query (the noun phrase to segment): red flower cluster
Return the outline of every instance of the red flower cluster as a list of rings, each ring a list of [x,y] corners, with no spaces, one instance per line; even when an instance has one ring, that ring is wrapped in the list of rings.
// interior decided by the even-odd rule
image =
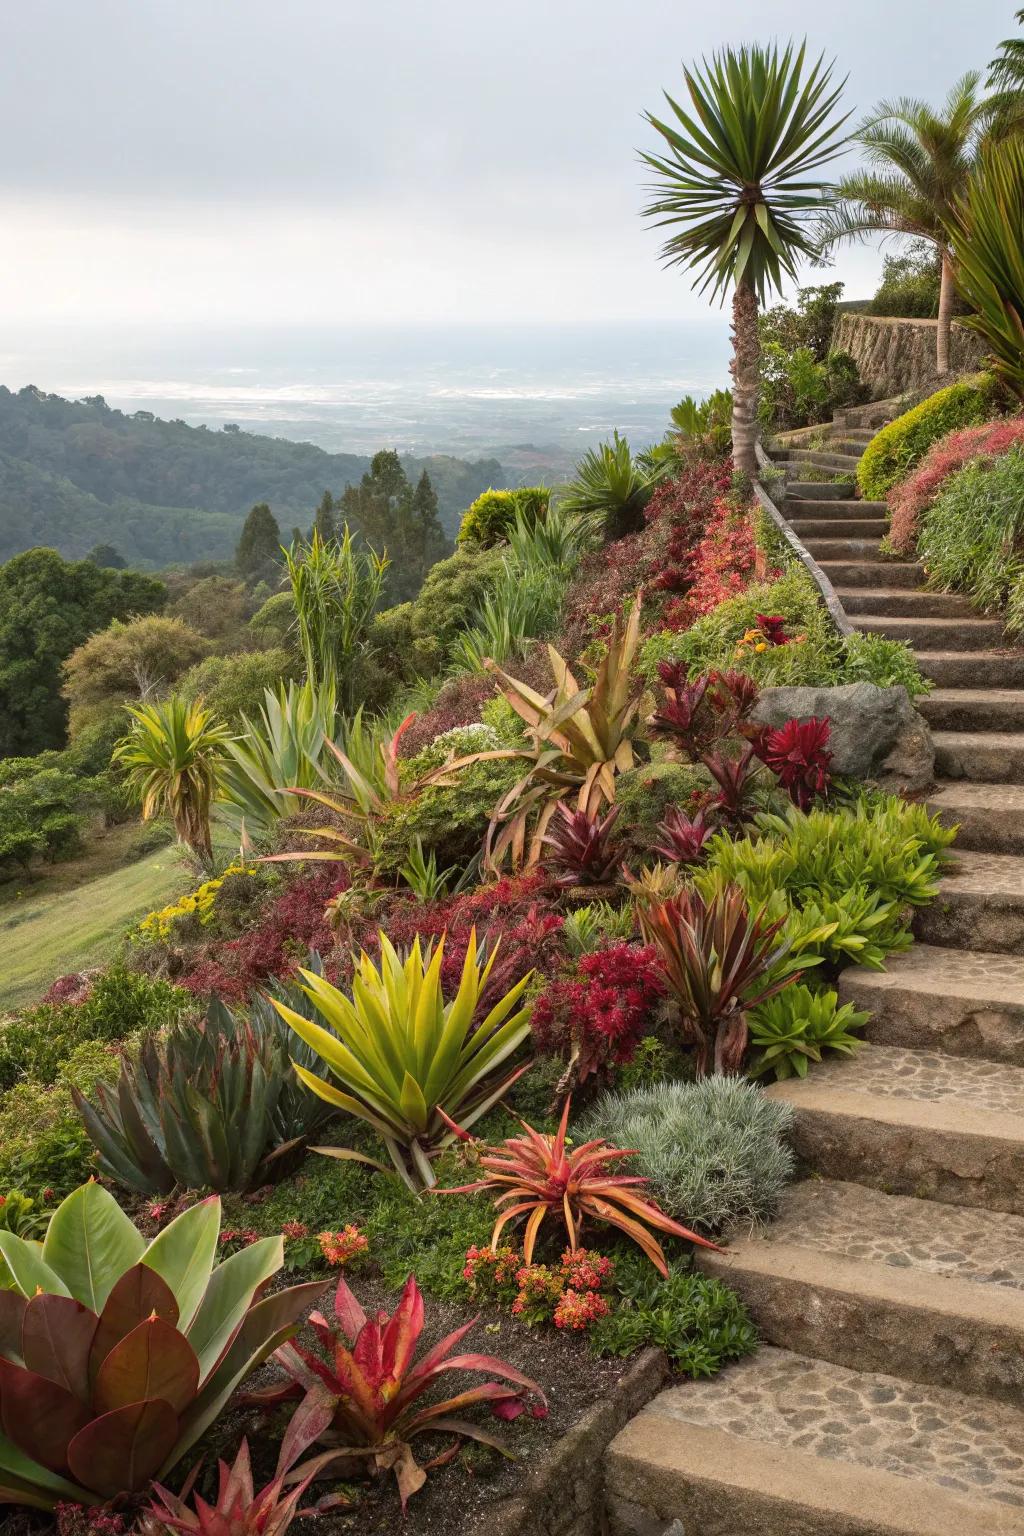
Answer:
[[[509,1244],[498,1249],[471,1247],[467,1252],[463,1273],[473,1296],[511,1306],[512,1315],[531,1325],[554,1321],[556,1327],[580,1330],[611,1311],[610,1303],[601,1293],[610,1283],[614,1274],[614,1261],[593,1250],[564,1250],[559,1267],[542,1264],[524,1265],[518,1251]]]
[[[913,472],[888,494],[891,522],[889,538],[894,551],[904,554],[912,553],[915,547],[920,517],[939,493],[944,480],[975,458],[994,459],[1007,453],[1015,446],[1024,445],[1024,415],[1016,416],[954,431],[933,444]]]
[[[565,1058],[574,1064],[574,1075],[579,1082],[595,1072],[609,1073],[611,1067],[630,1061],[648,1023],[652,1008],[664,992],[658,973],[654,948],[618,943],[582,957],[573,976],[553,981],[535,1004],[532,1021],[533,1040],[540,1051]]]
[[[775,775],[798,807],[806,810],[816,796],[826,794],[831,781],[830,768],[832,757],[829,746],[831,728],[829,719],[813,717],[805,721],[792,718],[776,731],[764,726],[749,735],[753,750]]]
[[[72,1004],[77,1006],[87,1001],[92,990],[93,978],[90,974],[82,972],[63,975],[55,980],[42,998],[42,1003],[46,1005]]]
[[[226,1228],[221,1230],[218,1240],[220,1245],[233,1253],[253,1245],[260,1240],[260,1233],[253,1229],[238,1229]]]

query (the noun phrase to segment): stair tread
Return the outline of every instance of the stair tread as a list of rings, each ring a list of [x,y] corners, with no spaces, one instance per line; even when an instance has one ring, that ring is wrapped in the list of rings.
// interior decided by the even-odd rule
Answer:
[[[1024,857],[1019,855],[972,851],[955,849],[955,865],[943,873],[939,892],[985,896],[1012,896],[1024,901]],[[1019,963],[1024,979],[1024,958]]]
[[[871,1118],[875,1113],[890,1122],[898,1115],[941,1129],[997,1135],[1024,1142],[1024,1069],[994,1062],[871,1043],[863,1045],[853,1058],[834,1058],[817,1065],[810,1077],[773,1083],[765,1091],[769,1096],[790,1102],[797,1110],[804,1106],[840,1112],[857,1099],[856,1112]]]
[[[960,1283],[944,1287],[941,1283],[924,1286],[930,1298],[951,1307],[991,1312],[993,1307],[1011,1309],[1016,1327],[1024,1324],[1024,1217],[897,1195],[839,1180],[807,1179],[788,1189],[777,1217],[769,1227],[731,1242],[724,1256],[710,1256],[716,1271],[750,1261],[771,1264],[771,1250],[787,1249],[790,1269],[799,1268],[801,1260],[792,1250],[806,1249],[816,1260],[826,1255],[857,1265],[908,1271]],[[869,1269],[865,1275],[865,1286],[881,1283]],[[985,1288],[976,1295],[962,1290],[963,1284]],[[843,1276],[847,1283],[855,1270],[847,1267]],[[881,1276],[882,1284],[895,1278],[891,1274]],[[1007,1298],[1007,1289],[1019,1293]]]
[[[1024,750],[1024,731],[976,731],[954,730],[933,730],[932,735],[937,748],[941,746],[984,749],[995,746],[1000,748]]]
[[[1015,955],[975,950],[960,950],[916,942],[908,952],[888,957],[885,972],[854,966],[844,971],[841,980],[845,995],[852,987],[860,1003],[869,994],[908,990],[940,997],[1024,1006],[1024,959]],[[952,888],[956,883],[955,877],[943,882],[943,889]],[[1024,859],[1011,860],[1024,872]],[[880,998],[870,1005],[881,1009],[885,1002]]]
[[[1024,704],[1024,689],[987,688],[983,687],[935,687],[920,702],[925,704],[932,703],[967,704],[973,702],[992,704]],[[961,658],[964,653],[949,653]],[[938,653],[933,652],[928,654],[934,658]]]
[[[649,1466],[664,1511],[669,1486],[680,1495],[680,1509],[687,1509],[686,1486],[707,1479],[719,1493],[716,1514],[729,1510],[733,1488],[739,1497],[759,1501],[759,1511],[796,1506],[805,1514],[799,1530],[859,1530],[930,1533],[955,1527],[962,1536],[1024,1532],[1024,1415],[1015,1407],[940,1387],[928,1387],[879,1373],[861,1372],[776,1348],[765,1347],[712,1379],[665,1388],[613,1441],[609,1454],[611,1490],[631,1484],[642,1497],[644,1484],[628,1474]],[[795,1530],[788,1521],[777,1526],[769,1516],[769,1523],[714,1524],[713,1529]]]
[[[953,781],[940,781],[928,797],[929,808],[955,811],[958,806],[973,810],[990,810],[1003,811],[1009,816],[1024,815],[1024,786],[1020,785],[957,780]]]

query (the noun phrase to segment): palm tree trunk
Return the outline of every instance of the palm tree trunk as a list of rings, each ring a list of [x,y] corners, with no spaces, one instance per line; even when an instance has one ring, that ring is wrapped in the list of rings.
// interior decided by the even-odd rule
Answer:
[[[755,444],[759,379],[759,364],[758,309],[756,293],[750,283],[742,282],[736,286],[733,299],[732,325],[733,357],[731,368],[733,383],[732,433],[734,470],[754,478],[756,474]]]
[[[941,256],[941,275],[936,338],[936,368],[938,374],[943,375],[949,371],[950,364],[949,359],[951,322],[954,291],[952,258],[947,250],[943,248]]]

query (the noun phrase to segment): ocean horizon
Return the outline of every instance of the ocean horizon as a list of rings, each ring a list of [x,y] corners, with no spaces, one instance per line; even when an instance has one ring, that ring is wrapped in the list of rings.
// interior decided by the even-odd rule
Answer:
[[[551,325],[420,325],[238,328],[59,325],[8,329],[0,349],[0,382],[14,391],[28,384],[71,398],[101,394],[111,406],[217,428],[232,422],[247,430],[313,442],[329,450],[367,454],[389,446],[406,453],[513,458],[528,445],[563,463],[619,430],[638,448],[663,436],[671,407],[686,393],[701,396],[728,383],[729,329],[724,315],[705,319]]]

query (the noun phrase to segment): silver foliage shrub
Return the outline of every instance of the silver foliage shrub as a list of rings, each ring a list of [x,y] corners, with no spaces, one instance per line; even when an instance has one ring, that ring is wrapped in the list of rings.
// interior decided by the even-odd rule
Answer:
[[[736,1077],[710,1077],[698,1083],[669,1082],[604,1097],[573,1130],[576,1141],[600,1137],[638,1154],[623,1170],[649,1177],[652,1191],[670,1215],[707,1235],[737,1224],[755,1225],[771,1218],[794,1171],[794,1157],[785,1137],[792,1122],[792,1107],[766,1097],[760,1088]]]

